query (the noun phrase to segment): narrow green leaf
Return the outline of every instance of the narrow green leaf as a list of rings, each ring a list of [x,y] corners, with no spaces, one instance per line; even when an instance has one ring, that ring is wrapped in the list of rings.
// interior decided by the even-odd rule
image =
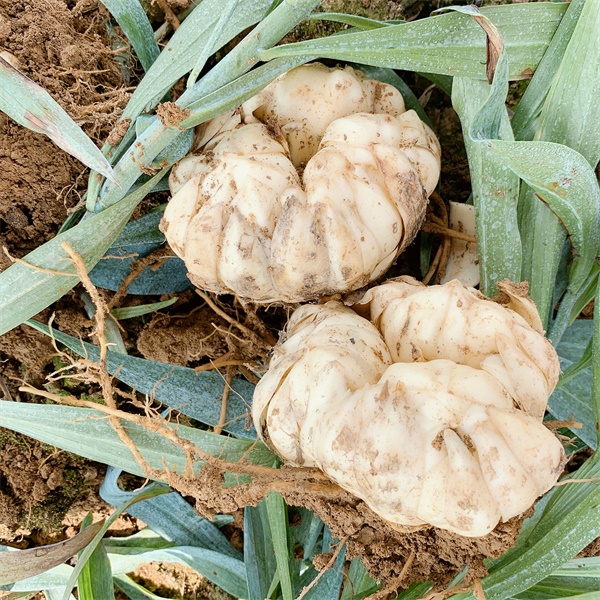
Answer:
[[[600,557],[596,556],[583,558],[573,559],[558,569],[553,574],[552,576],[569,578],[573,577],[580,578],[600,578]]]
[[[373,19],[350,14],[335,12],[315,12],[309,16],[307,20],[313,20],[334,22],[366,30],[377,29],[398,23],[396,22],[390,22],[380,21]]]
[[[591,366],[592,362],[592,339],[590,338],[587,345],[579,360],[565,369],[560,377],[557,387],[561,387],[565,385],[575,378],[579,377],[581,373]],[[558,346],[559,349],[564,340],[564,336]]]
[[[73,570],[72,567],[66,564],[61,564],[39,575],[33,576],[6,587],[11,589],[14,593],[39,592],[39,590],[52,591],[53,594],[52,599],[61,600],[65,587]]]
[[[114,600],[114,588],[111,567],[106,550],[101,540],[100,542],[84,564],[77,581],[78,600]],[[92,525],[92,516],[89,512],[82,524],[82,531]],[[82,558],[82,552],[78,558],[78,565]]]
[[[154,33],[148,18],[139,1],[140,0],[100,0],[111,13],[127,37],[143,67],[144,71],[148,71],[160,52],[154,37]]]
[[[277,57],[303,56],[313,58],[320,57],[385,67],[472,78],[485,79],[485,35],[477,24],[459,14],[445,14],[396,25],[365,31],[278,46],[259,54],[260,60],[270,60]],[[509,57],[511,79],[522,79],[534,71],[548,46],[566,9],[566,4],[550,3],[532,4],[484,7],[481,12],[492,20],[502,33]]]
[[[222,12],[222,0],[203,0],[182,23],[133,93],[121,117],[134,119],[145,110],[153,108],[156,104],[175,83],[180,78],[191,70],[211,37],[210,33],[216,26]],[[263,18],[272,4],[272,0],[249,0],[239,4],[222,34],[215,45],[220,47],[227,43],[237,35]]]
[[[594,329],[593,344],[592,367],[592,398],[595,416],[595,426],[597,435],[600,436],[600,302],[596,300],[594,308]],[[600,290],[600,282],[599,281],[596,299]]]
[[[519,177],[498,161],[489,147],[483,140],[492,139],[512,140],[513,136],[504,103],[508,89],[508,67],[505,53],[498,62],[494,86],[490,87],[486,81],[456,77],[452,89],[452,103],[460,117],[468,156],[475,209],[481,284],[482,292],[492,298],[497,292],[497,282],[507,278],[513,281],[521,281],[521,240],[519,231],[517,209],[519,194]]]
[[[188,78],[186,86],[189,89],[194,86],[199,75],[211,55],[218,47],[218,41],[222,36],[227,26],[231,19],[233,13],[241,0],[226,0],[227,5],[221,9],[221,13],[215,27],[212,30],[198,57],[194,66]]]
[[[241,558],[241,554],[235,550],[227,538],[217,527],[216,523],[231,522],[231,516],[216,516],[214,522],[200,517],[178,492],[172,492],[137,503],[129,508],[127,512],[143,521],[158,534],[163,537],[158,539],[162,542],[169,539],[170,545],[189,546],[195,546],[215,551],[236,558]],[[121,472],[113,467],[108,467],[107,473],[100,489],[100,497],[114,506],[119,506],[131,499],[133,492],[125,492],[118,487],[118,478]],[[133,542],[135,536],[127,539],[121,538],[106,542],[107,546],[114,543],[122,544],[129,541]],[[149,547],[148,538],[143,538],[141,546]]]
[[[541,111],[551,85],[562,60],[567,46],[574,30],[586,0],[572,0],[534,74],[532,79],[517,106],[511,121],[516,140],[532,140],[537,126],[537,120]]]
[[[2,426],[92,460],[112,466],[143,477],[143,470],[102,413],[92,409],[0,401],[0,415]],[[275,465],[276,457],[262,443],[225,437],[183,425],[171,424],[171,428],[182,438],[190,441],[204,452],[232,463],[239,461],[252,446],[246,460],[256,464],[270,466]],[[175,472],[185,473],[187,460],[184,452],[160,434],[128,422],[123,422],[124,429],[152,468],[163,470],[165,466]],[[199,460],[194,467],[199,470],[203,464]]]
[[[108,550],[115,548],[130,548],[161,549],[170,548],[179,545],[167,540],[149,527],[147,527],[130,536],[120,537],[112,537],[104,538],[103,542]],[[151,498],[135,504],[129,507],[127,513],[129,514],[136,506],[144,503],[148,503],[158,498],[171,496],[174,492],[170,492],[165,494]],[[129,499],[136,492],[124,492],[123,496],[127,495],[127,497],[119,506]],[[112,471],[120,473],[121,472],[109,466]],[[182,544],[185,545],[196,545],[194,544]],[[150,485],[155,485],[155,483],[151,483]]]
[[[48,136],[54,143],[89,167],[102,174],[117,185],[119,185],[111,166],[102,153],[92,141],[47,92],[12,66],[4,58],[0,57],[0,110],[22,125],[34,131]]]
[[[248,589],[247,596],[248,600],[265,600],[269,595],[269,589],[277,570],[277,565],[265,499],[256,507],[245,507],[244,512],[244,561],[246,570]]]
[[[427,582],[413,584],[410,588],[400,593],[399,593],[395,600],[419,600],[429,592],[432,589],[433,585]]]
[[[161,494],[168,493],[169,489],[167,486],[153,486],[150,488],[146,488],[135,494],[137,495],[118,509],[103,523],[90,543],[84,548],[80,554],[76,565],[72,572],[66,587],[62,600],[69,600],[71,593],[77,582],[80,575],[93,554],[101,543],[102,539],[110,527],[119,517],[124,512],[128,506],[136,502],[151,498]],[[98,597],[98,600],[109,600],[109,597]]]
[[[279,493],[270,493],[266,500],[266,505],[269,524],[281,588],[283,600],[294,600],[294,596],[290,563],[289,526],[288,522],[287,507],[283,499]]]
[[[565,600],[594,600],[598,598],[598,591],[600,588],[600,581],[595,580],[583,579],[576,580],[557,577],[553,575],[545,579],[524,592],[518,594],[515,598],[519,600],[556,600],[560,599]]]
[[[537,124],[535,140],[564,144],[576,151],[594,168],[600,157],[600,109],[592,99],[600,93],[600,83],[597,66],[600,62],[600,13],[596,2],[586,2],[564,53],[563,59],[554,77]],[[521,199],[522,223],[533,224],[534,230],[524,237],[524,275],[530,281],[532,298],[536,303],[545,324],[552,307],[554,283],[560,263],[561,251],[566,235],[563,224],[572,238],[573,233],[563,216],[550,206],[556,217],[534,197],[534,192],[539,193],[538,189],[525,191]],[[570,284],[560,309],[568,316],[582,283],[577,277],[588,277],[588,268],[586,273],[570,273]],[[549,333],[554,342],[560,339],[561,330],[553,328]],[[557,320],[563,327],[567,319],[562,315]],[[592,221],[589,226],[598,228],[598,221]],[[590,202],[595,203],[593,193]],[[599,250],[596,246],[594,257]]]
[[[338,600],[341,593],[341,588],[344,578],[344,567],[346,552],[345,544],[340,550],[333,565],[323,574],[319,580],[304,596],[307,600]],[[333,552],[337,549],[338,540],[333,540],[331,532],[328,527],[324,527],[322,552],[326,553]],[[301,581],[297,591],[299,593],[306,582]]]
[[[297,543],[302,546],[304,560],[310,560],[320,551],[318,542],[322,534],[324,526],[322,520],[309,510],[299,507],[294,508],[301,520],[300,524],[290,527],[290,540],[292,547]]]
[[[123,320],[142,316],[150,313],[155,312],[172,305],[179,299],[176,297],[167,300],[153,303],[113,309],[111,313],[114,318],[118,320]]]
[[[126,575],[122,574],[113,576],[114,584],[124,593],[125,593],[130,600],[163,600],[163,598],[154,594],[136,582]]]
[[[595,168],[600,158],[600,105],[596,100],[600,95],[600,78],[597,73],[600,62],[600,11],[597,1],[587,1],[583,5],[580,17],[566,49],[563,59],[552,83],[538,123],[538,139],[562,143],[578,151]]]
[[[165,363],[160,363],[122,354],[108,350],[107,355],[107,368],[110,373],[139,392],[150,396],[160,402],[212,427],[216,426],[219,420],[224,381],[218,372],[211,371],[197,372],[193,369]],[[246,428],[246,418],[251,404],[254,388],[248,381],[237,378],[232,381],[232,392],[229,398],[225,424],[223,430],[245,438],[256,438],[256,432],[252,425]],[[99,348],[93,345],[48,327],[36,321],[30,320],[28,325],[52,337],[76,353],[93,361],[99,360]]]
[[[241,560],[210,550],[189,546],[180,546],[160,549],[148,548],[121,548],[113,546],[108,549],[108,554],[114,574],[124,574],[135,570],[140,564],[154,561],[173,562],[186,565],[236,598],[245,598],[247,594],[247,585],[244,564]]]
[[[351,561],[349,569],[347,580],[342,594],[339,600],[359,600],[374,592],[380,587],[375,580],[369,576],[360,558],[356,558]]]
[[[597,448],[597,435],[595,427],[594,409],[592,399],[592,376],[591,367],[585,364],[585,356],[586,349],[592,340],[594,324],[591,320],[578,320],[568,329],[556,348],[563,373],[559,384],[549,399],[549,411],[557,419],[568,420],[572,418],[582,424],[582,429],[573,429],[573,433],[581,439],[589,446],[593,448]],[[583,357],[584,364],[579,364]]]
[[[69,539],[55,544],[23,550],[0,552],[0,585],[5,585],[33,577],[63,563],[88,545],[102,526],[101,522],[93,525]]]
[[[79,282],[79,278],[75,275],[75,268],[67,253],[60,245],[66,241],[83,259],[88,271],[97,263],[128,220],[137,205],[153,187],[154,183],[164,175],[164,170],[109,210],[83,221],[76,226],[57,236],[27,255],[24,259],[30,266],[20,263],[14,264],[0,274],[0,336],[39,312],[61,297]],[[66,273],[61,275],[53,272]]]
[[[600,266],[597,262],[593,268],[591,273],[576,302],[573,306],[568,321],[569,325],[575,321],[583,310],[595,297],[599,279],[600,277]]]
[[[529,185],[540,199],[546,203],[560,220],[569,234],[571,243],[576,253],[570,270],[569,289],[576,294],[585,283],[594,265],[600,246],[600,189],[594,172],[587,160],[579,153],[564,145],[548,142],[513,142],[497,140],[486,141],[494,156],[503,164],[507,166]],[[554,286],[554,276],[552,276],[550,284],[542,290],[535,288],[532,283],[532,298],[542,292],[546,301],[537,303],[543,320],[547,320],[548,308]],[[536,233],[543,237],[549,236],[546,229],[538,229],[539,223],[535,223]],[[544,269],[544,262],[540,260],[535,269]],[[556,240],[550,237],[546,242],[551,244]],[[548,262],[548,251],[543,258]],[[562,250],[562,242],[558,244]]]

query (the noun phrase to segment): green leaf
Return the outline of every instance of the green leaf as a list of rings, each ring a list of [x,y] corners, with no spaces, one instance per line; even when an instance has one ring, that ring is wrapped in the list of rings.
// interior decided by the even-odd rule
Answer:
[[[78,600],[114,600],[114,588],[111,567],[106,550],[101,540],[85,563],[78,578],[77,582]],[[82,531],[92,525],[92,516],[89,512],[82,524]],[[78,564],[82,559],[81,552],[78,560]]]
[[[145,476],[143,470],[102,413],[93,409],[48,405],[41,405],[0,401],[0,415],[3,427],[15,431],[92,460],[112,466],[140,476]],[[262,443],[225,437],[182,425],[170,424],[169,427],[185,440],[189,440],[204,452],[228,462],[237,462],[249,451],[247,460],[256,465],[273,466],[277,459]],[[172,472],[185,473],[187,462],[185,453],[162,435],[131,422],[123,422],[123,427],[151,468],[162,470],[167,466]],[[202,461],[197,461],[194,465],[197,471],[202,467]]]
[[[344,578],[344,567],[346,552],[345,544],[340,550],[333,565],[323,574],[319,580],[304,596],[307,600],[338,600],[341,593],[341,588]],[[331,532],[328,527],[324,527],[322,553],[328,553],[337,550],[338,540],[333,540]],[[301,580],[298,591],[299,593],[305,582]]]
[[[468,156],[475,209],[481,286],[483,293],[490,297],[497,293],[497,282],[507,278],[513,281],[521,281],[521,242],[518,224],[517,207],[519,196],[519,177],[497,160],[492,151],[484,141],[490,138],[512,140],[513,136],[508,117],[504,104],[508,88],[508,67],[505,53],[498,62],[494,86],[490,87],[486,81],[456,77],[452,89],[452,103],[460,117]]]
[[[560,220],[569,234],[571,243],[576,253],[570,269],[568,290],[575,295],[585,283],[594,265],[600,246],[600,189],[593,169],[582,155],[564,145],[548,142],[515,142],[491,140],[486,142],[494,156],[503,164],[507,166],[529,185],[539,198],[543,200]],[[555,251],[553,244],[556,240],[537,222],[532,225],[537,236],[544,238],[544,251],[535,262],[534,276],[537,270],[543,270],[549,261],[547,243],[551,252]],[[543,321],[547,320],[547,308],[553,292],[555,274],[551,274],[548,282],[537,288],[531,287],[532,298],[542,292],[547,301],[537,305]],[[563,249],[561,240],[558,249]]]
[[[218,40],[222,37],[225,30],[231,19],[233,13],[241,0],[226,0],[227,4],[225,7],[221,7],[221,13],[218,20],[210,33],[206,42],[204,45],[188,78],[186,86],[189,89],[194,86],[199,75],[211,54],[219,48]]]
[[[102,543],[102,539],[111,526],[125,510],[130,505],[136,502],[151,498],[161,494],[168,493],[169,489],[167,486],[153,486],[145,488],[134,495],[136,496],[115,511],[102,525],[92,540],[79,555],[77,563],[71,574],[64,593],[62,600],[69,600],[71,593],[75,585],[89,560],[98,547]],[[98,600],[109,600],[109,597],[98,597]]]
[[[558,569],[553,574],[552,576],[570,578],[592,578],[596,579],[600,578],[600,557],[596,556],[583,558],[573,559]]]
[[[597,42],[600,36],[600,14],[594,2],[586,2],[567,46],[561,63],[554,76],[537,124],[535,140],[565,144],[580,154],[594,168],[600,157],[600,108],[590,99],[600,93],[600,82],[597,72],[597,65],[600,61],[600,48]],[[561,251],[566,235],[563,224],[572,238],[573,233],[563,216],[550,206],[555,215],[539,203],[531,191],[524,191],[521,201],[524,244],[524,277],[530,281],[532,298],[536,303],[545,324],[553,307],[553,285],[560,265]],[[550,338],[557,342],[565,328],[572,304],[576,302],[582,278],[587,278],[590,268],[581,273],[570,273],[570,284],[566,295],[561,304],[562,313],[557,317],[555,326],[549,332]],[[594,209],[597,199],[591,191],[590,203]],[[589,226],[598,228],[598,222],[589,217]],[[593,251],[596,258],[598,250],[597,244]],[[532,191],[539,194],[538,188]]]
[[[166,545],[195,546],[215,551],[236,558],[241,558],[241,554],[235,550],[229,541],[219,529],[215,523],[231,522],[232,517],[216,515],[215,522],[200,517],[178,492],[172,492],[137,503],[129,508],[127,512],[143,521],[149,527],[162,537],[161,542],[167,540],[172,543]],[[118,478],[121,472],[113,467],[108,467],[107,473],[100,489],[100,497],[114,506],[119,506],[132,498],[134,492],[125,492],[118,487]],[[120,538],[111,542],[122,544],[129,541],[134,541],[134,535],[130,538]],[[141,545],[148,547],[148,542],[144,538]]]
[[[259,54],[260,60],[270,60],[277,57],[295,57],[322,58],[369,64],[376,66],[456,76],[485,79],[486,47],[485,35],[477,24],[459,14],[446,14],[415,21],[371,30],[278,46]],[[502,33],[509,57],[511,79],[521,79],[534,71],[548,46],[566,9],[566,4],[550,3],[532,4],[485,7],[481,12],[492,20]]]
[[[87,546],[92,540],[103,524],[99,522],[93,525],[69,539],[55,544],[23,550],[8,551],[0,552],[0,585],[10,584],[33,577],[61,564]]]
[[[307,20],[327,21],[339,23],[365,30],[379,29],[396,23],[397,22],[387,22],[345,13],[333,12],[317,12],[310,15]]]
[[[369,576],[360,558],[356,558],[351,561],[347,576],[347,580],[342,594],[339,600],[359,600],[365,597],[377,590],[380,586],[376,581]]]
[[[210,371],[197,372],[193,369],[165,363],[160,363],[122,354],[108,350],[107,355],[107,368],[110,373],[139,392],[150,396],[160,402],[212,427],[219,423],[221,404],[224,386],[224,380],[218,372]],[[247,429],[245,422],[252,400],[254,386],[246,380],[235,378],[232,382],[232,392],[229,397],[225,424],[223,430],[245,438],[256,438],[256,433],[252,425]],[[52,337],[76,353],[93,361],[99,360],[99,348],[93,345],[48,327],[36,321],[30,320],[28,325]]]
[[[296,543],[301,545],[303,549],[303,556],[304,560],[310,560],[320,551],[318,542],[322,534],[324,526],[322,520],[309,510],[299,507],[294,509],[301,520],[300,525],[294,525],[290,527],[290,543],[293,548]]]
[[[114,574],[124,574],[135,570],[140,564],[154,561],[173,562],[186,565],[237,598],[245,598],[247,594],[247,585],[244,564],[241,560],[207,549],[190,546],[179,546],[159,549],[138,547],[125,548],[107,545],[107,550]]]
[[[111,13],[127,37],[145,71],[149,70],[151,66],[158,56],[160,51],[154,37],[154,33],[148,18],[139,1],[140,0],[100,0]]]
[[[75,275],[75,268],[67,253],[60,245],[66,241],[83,259],[86,267],[89,271],[98,261],[130,217],[134,209],[150,190],[156,181],[164,175],[164,170],[109,210],[83,221],[76,226],[57,236],[27,255],[24,259],[30,266],[20,263],[15,263],[0,274],[0,336],[39,312],[61,297],[79,282],[79,278]],[[39,270],[34,267],[65,273],[65,275]]]
[[[39,592],[41,590],[53,592],[52,600],[62,598],[66,584],[73,570],[69,565],[61,564],[39,575],[28,578],[9,586],[13,593]]]
[[[154,594],[136,582],[126,575],[123,574],[119,575],[115,575],[113,578],[115,584],[121,591],[125,593],[130,600],[163,600],[163,598]]]
[[[597,448],[597,438],[592,397],[592,374],[591,367],[584,366],[582,371],[578,369],[575,377],[571,370],[578,365],[592,339],[595,324],[590,320],[577,320],[565,333],[556,349],[560,359],[561,368],[564,372],[559,384],[549,399],[549,412],[558,419],[567,420],[573,418],[584,426],[580,429],[573,429],[573,433],[581,439],[589,446],[593,448]]]
[[[248,587],[247,596],[248,600],[265,600],[269,595],[269,589],[277,571],[277,565],[265,499],[255,507],[245,507],[244,512],[244,560]]]
[[[167,300],[158,302],[127,307],[117,308],[111,310],[111,315],[118,320],[123,320],[142,316],[150,313],[155,312],[172,305],[179,299],[176,297]]]
[[[600,589],[600,582],[583,579],[578,581],[551,576],[514,597],[519,600],[595,600],[598,596],[598,589]]]
[[[165,238],[158,228],[165,205],[164,205],[134,221],[127,223],[105,254],[90,273],[90,278],[95,285],[102,288],[117,291],[122,281],[131,271],[136,261],[145,257],[165,243]],[[187,276],[187,270],[183,262],[179,257],[174,256],[164,259],[158,268],[154,265],[146,267],[127,288],[127,294],[154,295],[180,292],[190,288],[191,284]]]
[[[291,564],[287,507],[283,499],[279,493],[271,492],[266,499],[266,504],[269,526],[276,560],[277,572],[280,581],[283,600],[294,600],[294,595],[292,582],[293,578],[291,570]]]
[[[592,399],[594,408],[596,433],[600,436],[600,302],[596,301],[594,308],[594,325],[592,364]],[[596,297],[597,299],[600,292],[600,282],[599,280]]]
[[[578,151],[595,168],[600,158],[600,105],[596,100],[600,95],[600,78],[597,73],[600,62],[600,11],[596,2],[585,2],[575,28],[569,42],[544,104],[538,125],[538,139],[562,143]]]
[[[8,63],[4,58],[0,57],[0,109],[17,122],[31,130],[48,136],[54,143],[89,167],[100,173],[118,185],[118,181],[108,161],[92,141],[47,92]]]
[[[533,76],[515,110],[511,122],[515,137],[519,140],[532,140],[534,136],[538,118],[553,80],[559,67],[586,0],[572,0],[552,39]]]
[[[145,110],[153,108],[178,79],[193,69],[199,55],[205,51],[205,47],[210,40],[210,34],[217,25],[222,12],[222,0],[203,0],[182,23],[133,93],[121,117],[134,119]],[[223,46],[237,35],[263,18],[272,4],[272,0],[249,0],[239,4],[222,34],[215,44],[216,48]]]

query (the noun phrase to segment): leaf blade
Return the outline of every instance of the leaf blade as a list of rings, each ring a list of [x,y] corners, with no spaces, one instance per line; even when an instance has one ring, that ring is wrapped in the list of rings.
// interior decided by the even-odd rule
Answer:
[[[152,179],[125,198],[110,210],[85,220],[76,226],[60,234],[27,255],[24,260],[28,263],[44,269],[44,272],[17,262],[0,274],[0,336],[39,312],[61,297],[79,282],[79,278],[75,275],[75,268],[61,244],[66,241],[82,258],[88,270],[98,261],[128,220],[134,209],[152,188],[154,180],[164,176],[164,169]],[[102,231],[103,235],[98,235],[98,231]],[[50,271],[65,273],[57,274]]]
[[[212,427],[218,425],[224,381],[220,374],[211,371],[197,372],[193,369],[165,363],[161,363],[123,354],[109,350],[107,354],[107,366],[108,372],[140,392],[151,396],[162,403]],[[237,378],[232,381],[232,393],[229,398],[225,423],[223,430],[247,439],[256,439],[256,432],[251,424],[246,430],[245,419],[252,401],[254,386],[245,380]],[[52,337],[76,353],[91,360],[99,360],[99,351],[98,347],[48,327],[36,321],[31,320],[27,323],[32,327]]]
[[[0,109],[18,123],[34,131],[48,136],[54,143],[92,169],[100,173],[118,185],[118,181],[110,164],[101,152],[84,132],[46,91],[16,69],[0,56]]]
[[[0,585],[9,584],[39,575],[52,568],[61,564],[87,546],[101,528],[102,523],[98,522],[67,540],[46,546],[10,552],[0,552]]]
[[[315,58],[319,57],[368,64],[375,66],[485,79],[485,36],[476,24],[458,14],[445,14],[415,21],[371,30],[283,45],[262,52],[259,56],[262,60],[270,60],[277,57],[301,56]],[[530,4],[524,9],[522,4],[482,8],[481,12],[492,20],[501,31],[504,38],[511,65],[510,77],[519,79],[534,71],[545,51],[566,9],[565,5],[553,4],[540,5]]]
[[[128,40],[131,44],[145,72],[147,72],[160,53],[153,31],[147,16],[140,3],[139,0],[100,0],[113,16],[125,34]]]

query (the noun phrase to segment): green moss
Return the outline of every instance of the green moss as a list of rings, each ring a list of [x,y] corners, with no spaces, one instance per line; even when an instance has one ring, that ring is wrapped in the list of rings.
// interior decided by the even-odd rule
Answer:
[[[23,436],[12,431],[4,429],[0,429],[0,450],[1,450],[8,446],[15,446],[20,448],[24,450],[28,450],[28,447],[23,438]]]
[[[87,483],[83,475],[76,469],[66,469],[63,474],[64,480],[63,485],[55,490],[40,504],[31,508],[31,510],[21,514],[20,519],[20,525],[30,529],[35,529],[45,532],[52,532],[61,529],[63,519],[66,513],[75,501],[79,499],[87,487]]]

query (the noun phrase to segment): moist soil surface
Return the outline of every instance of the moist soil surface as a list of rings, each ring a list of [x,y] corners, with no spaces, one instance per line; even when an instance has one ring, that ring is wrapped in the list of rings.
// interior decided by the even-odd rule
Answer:
[[[108,138],[141,72],[118,27],[107,27],[109,14],[97,0],[0,0],[0,48],[21,72],[48,91],[99,146]],[[24,548],[56,542],[75,534],[85,514],[91,511],[96,519],[109,515],[112,509],[97,496],[106,468],[0,428],[0,543]],[[242,365],[267,357],[269,347],[287,318],[286,310],[271,308],[256,313],[227,297],[213,309],[191,290],[177,294],[177,302],[160,313],[119,322],[127,352],[152,360],[204,369],[223,363],[223,375],[253,375]],[[87,169],[43,136],[29,131],[0,112],[0,271],[53,237],[68,216],[81,205],[87,182]],[[371,573],[393,583],[409,559],[414,564],[403,584],[430,578],[444,585],[466,564],[475,577],[483,574],[482,559],[505,551],[511,544],[520,523],[513,521],[502,526],[485,540],[460,541],[437,530],[403,534],[389,528],[363,504],[347,494],[328,504],[298,491],[286,495],[287,502],[313,508],[340,538],[347,538],[349,556],[362,556]],[[40,401],[18,389],[24,382],[56,392],[95,398],[100,394],[98,385],[69,377],[48,382],[47,377],[65,365],[65,359],[47,337],[23,325],[0,337],[0,398],[19,402]],[[427,90],[430,82],[409,76],[406,80],[423,100],[444,152],[440,192],[444,201],[466,201],[470,191],[468,168],[459,122],[446,96],[439,90]],[[229,597],[183,567],[153,563],[140,568],[134,578],[157,594],[174,598],[224,598]],[[67,333],[94,343],[93,329],[77,288],[36,318],[46,323],[53,317],[55,326]],[[351,2],[328,1],[322,9],[348,11],[379,19],[417,16],[424,3],[358,0]],[[199,485],[181,480],[178,486],[203,513],[218,509],[221,501],[198,490]],[[125,514],[108,531],[113,535],[131,535],[145,525]],[[417,253],[413,247],[390,274],[416,273]],[[261,494],[249,489],[222,508],[234,509],[259,500]],[[116,305],[129,306],[170,298],[119,295]],[[329,33],[329,28],[294,31],[289,39]],[[256,338],[247,339],[231,324],[231,318],[257,333]],[[189,3],[185,0],[166,0],[176,14]],[[150,9],[156,28],[165,17],[155,5]],[[109,304],[114,294],[100,290]],[[229,534],[240,537],[240,529],[232,528]]]

